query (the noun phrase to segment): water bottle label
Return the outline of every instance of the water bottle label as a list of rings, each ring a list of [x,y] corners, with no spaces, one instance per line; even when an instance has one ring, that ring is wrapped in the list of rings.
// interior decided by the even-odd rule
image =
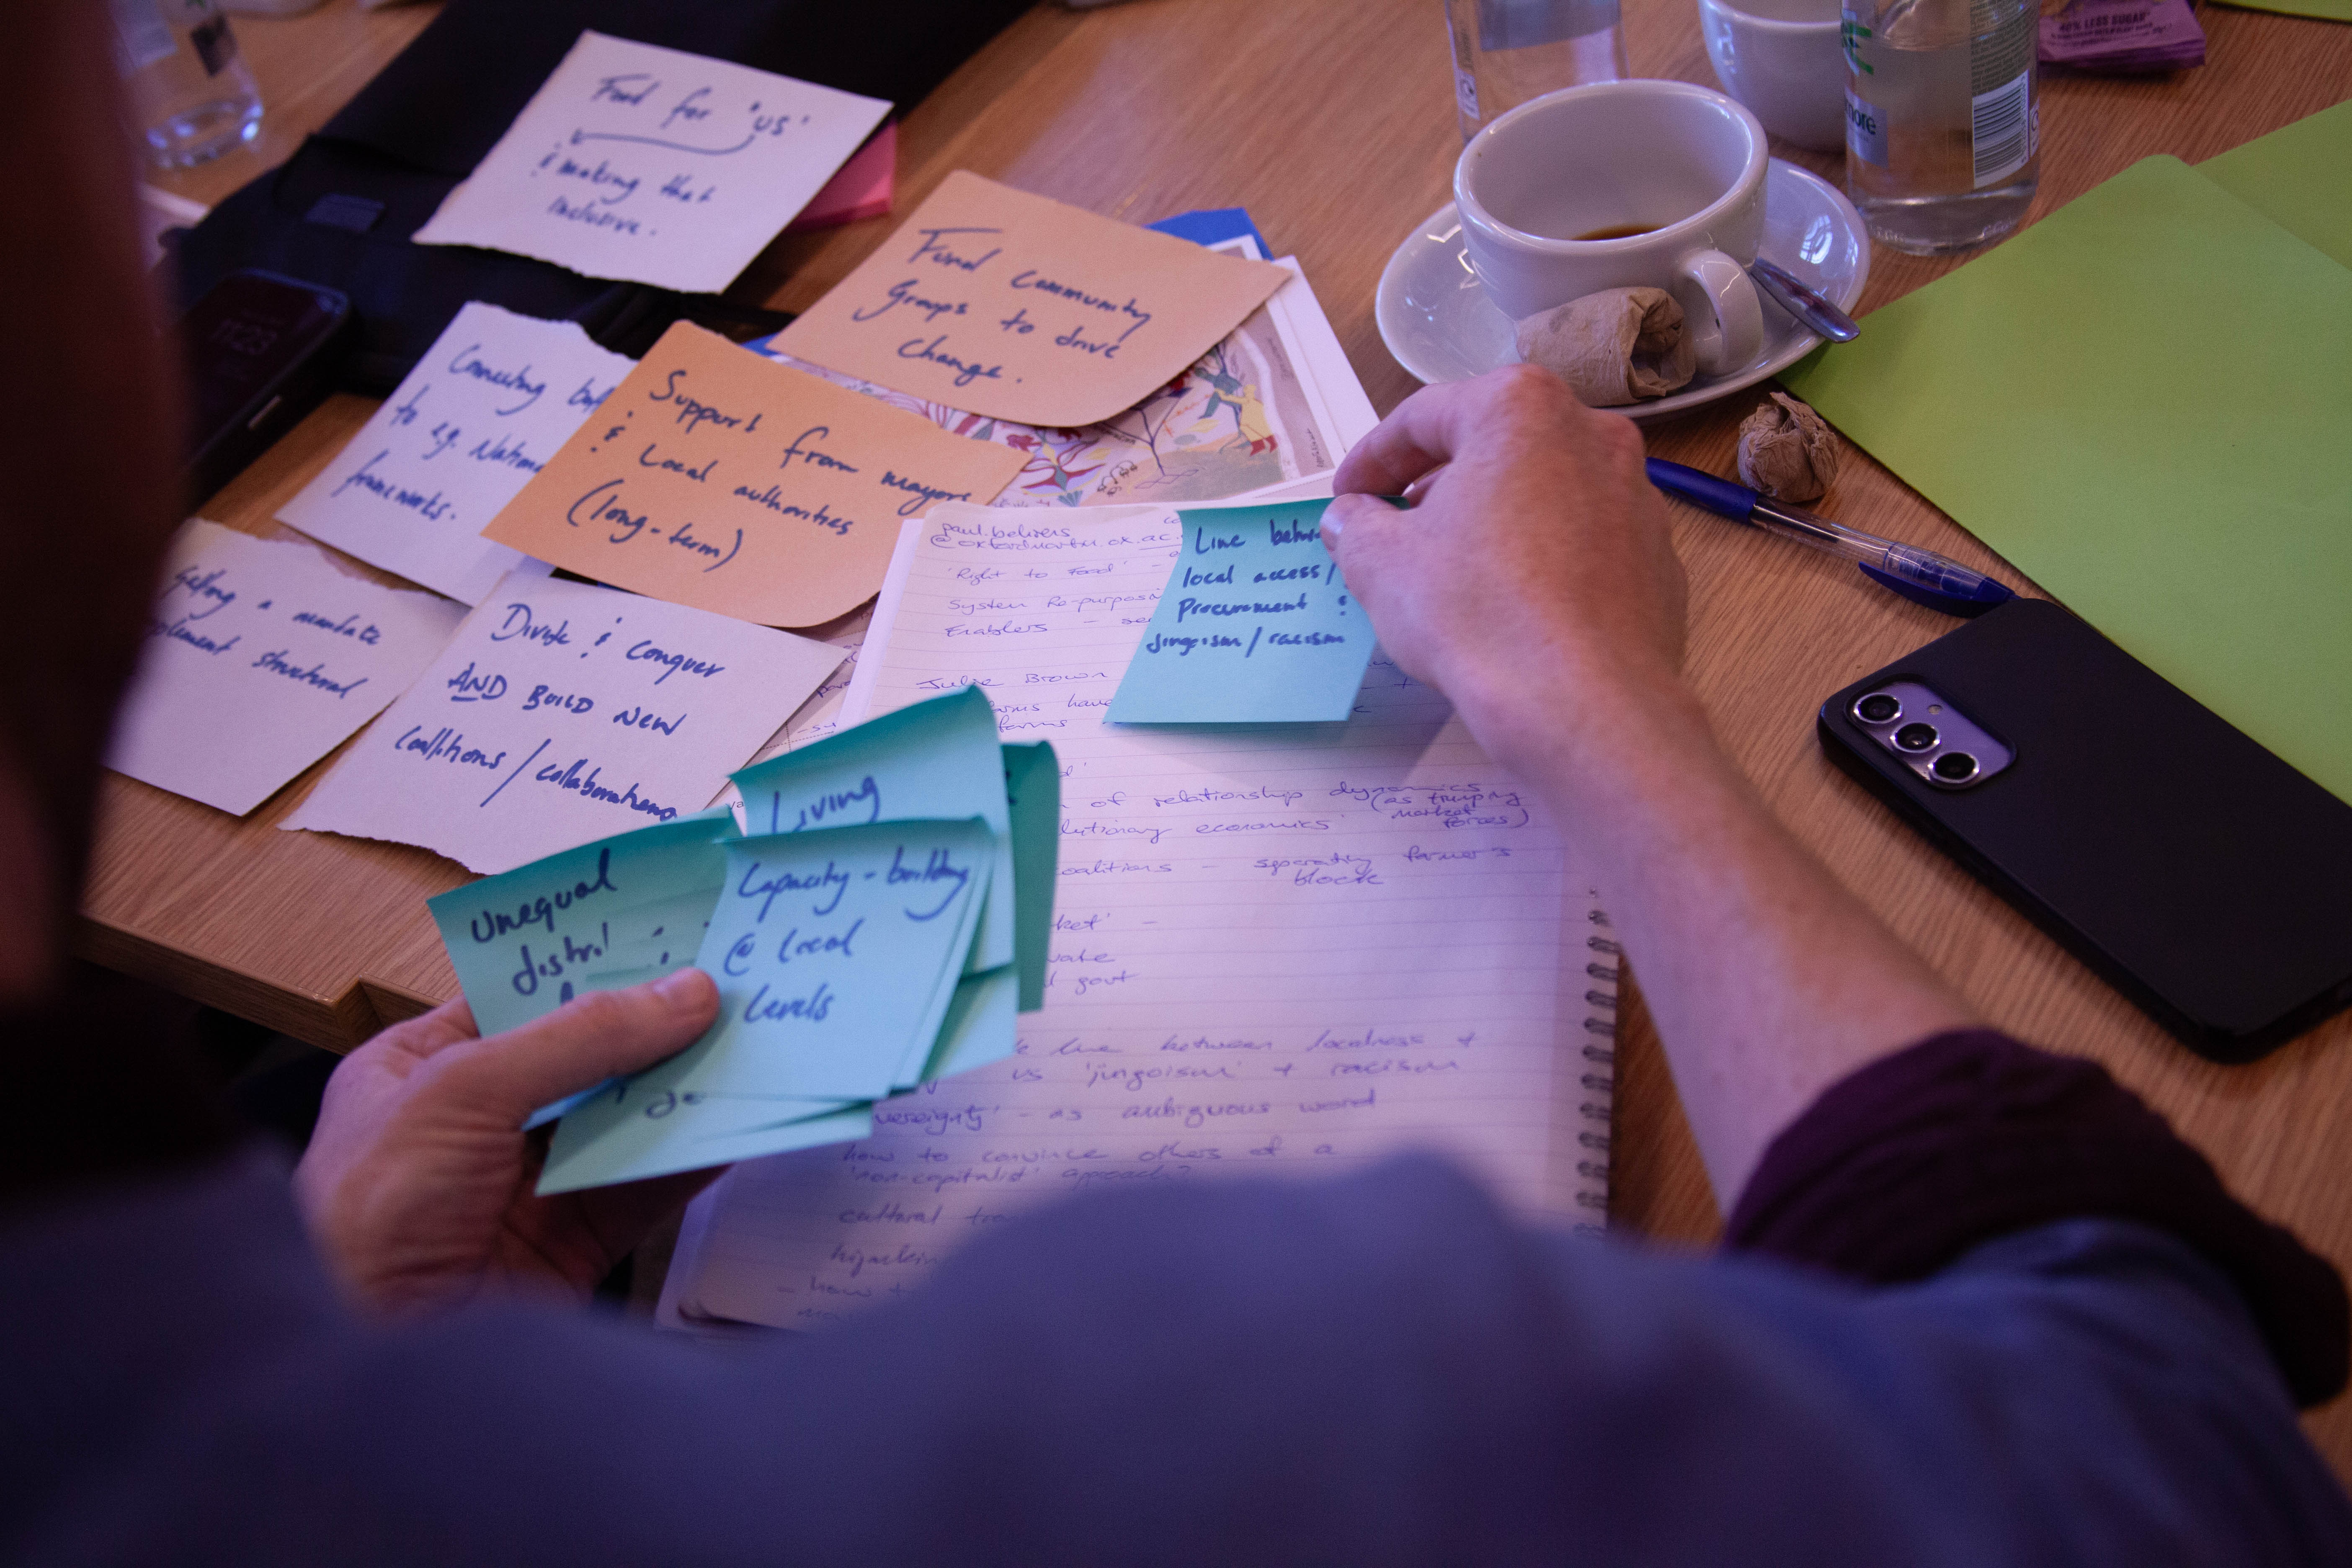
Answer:
[[[2031,68],[1992,90],[1971,96],[1971,130],[1974,188],[1979,189],[2000,182],[2023,166],[2032,155],[2034,139],[2030,100],[2032,78]]]
[[[1861,99],[1849,88],[1845,93],[1847,145],[1854,156],[1882,169],[1889,166],[1885,120],[1878,108]]]
[[[116,28],[117,65],[124,79],[157,61],[170,58],[176,49],[176,39],[152,0],[113,0],[111,8]]]

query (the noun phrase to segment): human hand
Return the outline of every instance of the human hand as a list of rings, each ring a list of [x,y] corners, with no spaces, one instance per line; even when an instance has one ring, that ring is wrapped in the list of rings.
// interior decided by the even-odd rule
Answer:
[[[368,1305],[394,1314],[457,1304],[487,1289],[556,1286],[583,1299],[650,1228],[718,1173],[708,1170],[540,1198],[533,1192],[549,1134],[517,1131],[532,1110],[614,1075],[642,1070],[684,1048],[708,1029],[718,1011],[718,990],[707,973],[689,968],[630,990],[585,994],[530,1025],[483,1039],[463,998],[383,1031],[351,1055],[330,1079],[316,1131],[294,1174],[295,1195],[315,1241],[348,1289]]]
[[[1324,536],[1351,593],[1364,604],[1385,650],[1407,674],[1438,686],[1463,707],[1486,691],[1570,683],[1585,698],[1618,677],[1648,686],[1675,679],[1684,637],[1685,578],[1670,545],[1664,505],[1643,471],[1643,441],[1630,419],[1586,407],[1550,373],[1521,365],[1417,391],[1348,454],[1334,479],[1338,495],[1324,517]],[[1375,497],[1402,493],[1418,482],[1412,508],[1402,511]]]

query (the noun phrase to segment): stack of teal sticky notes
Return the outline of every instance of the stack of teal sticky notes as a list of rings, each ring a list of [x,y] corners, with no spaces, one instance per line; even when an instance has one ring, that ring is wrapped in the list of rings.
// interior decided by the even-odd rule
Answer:
[[[1115,723],[1316,722],[1345,721],[1351,713],[1376,642],[1369,618],[1349,593],[1318,535],[1324,500],[1274,505],[1181,509],[1182,532],[1178,558],[1105,718]]]
[[[516,1026],[586,990],[628,986],[691,963],[712,974],[721,993],[719,1021],[688,1049],[646,1071],[590,1089],[541,1112],[532,1124],[560,1116],[538,1190],[554,1194],[866,1136],[874,1101],[1013,1054],[1016,1012],[1042,1005],[1058,831],[1058,767],[1047,745],[1002,746],[986,696],[968,688],[864,724],[738,774],[746,832],[722,809],[583,847],[440,896],[430,906],[484,1033]]]

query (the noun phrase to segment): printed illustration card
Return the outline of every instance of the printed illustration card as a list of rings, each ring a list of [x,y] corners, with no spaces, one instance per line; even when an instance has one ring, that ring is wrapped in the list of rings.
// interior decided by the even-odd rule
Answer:
[[[684,322],[672,326],[601,408],[489,525],[489,538],[598,581],[761,625],[810,627],[844,616],[878,590],[902,521],[940,500],[989,501],[1023,467],[1024,454],[947,433],[926,420],[744,350],[716,334]]]
[[[1318,533],[1326,500],[1314,500],[1265,506],[1182,510],[1181,550],[1105,718],[1115,724],[1337,721],[1349,717],[1376,640],[1369,618],[1349,593]]]
[[[763,1129],[780,1133],[798,1122],[885,1097],[924,1063],[945,1022],[994,861],[988,826],[978,821],[910,821],[735,840],[726,845],[727,878],[697,963],[719,982],[722,1010],[711,1030],[678,1056],[611,1087],[566,1113],[559,1125],[538,1190],[544,1194],[690,1169],[740,1156],[742,1150],[717,1152]]]
[[[1112,419],[1181,375],[1250,316],[1288,277],[1281,268],[1118,222],[960,171],[950,174],[888,241],[772,341],[776,350],[831,370],[962,410],[1041,426],[1077,427]]]
[[[486,157],[414,237],[418,244],[478,246],[550,261],[589,277],[634,280],[691,293],[723,289],[820,191],[887,114],[889,103],[730,63],[586,31]]]
[[[464,618],[464,608],[429,594],[383,587],[335,564],[322,551],[302,542],[266,542],[200,519],[187,522],[172,544],[136,678],[118,718],[108,766],[134,778],[240,816],[251,811],[392,702],[441,651]]]
[[[278,520],[355,556],[469,605],[479,603],[522,558],[517,551],[480,537],[482,529],[544,465],[632,369],[635,362],[597,347],[576,323],[539,320],[470,301],[342,452],[278,511]]]
[[[583,583],[515,576],[475,609],[430,669],[340,762],[283,826],[424,846],[485,874],[504,871],[582,842],[700,811],[736,766],[839,664],[838,648],[727,617]]]

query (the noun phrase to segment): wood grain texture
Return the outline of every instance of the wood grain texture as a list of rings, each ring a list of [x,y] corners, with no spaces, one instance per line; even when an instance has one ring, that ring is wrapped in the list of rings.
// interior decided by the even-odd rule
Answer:
[[[959,166],[1134,222],[1196,206],[1245,205],[1276,250],[1297,253],[1376,406],[1387,411],[1415,385],[1380,344],[1371,308],[1378,276],[1400,237],[1446,200],[1458,144],[1444,32],[1433,0],[1135,0],[1081,16],[1042,5],[1017,22],[908,117],[901,132],[900,212]],[[1683,514],[1675,536],[1693,584],[1689,668],[1727,744],[1774,811],[1863,899],[2000,1025],[2027,1038],[2101,1059],[2208,1152],[2235,1189],[2347,1268],[2352,1262],[2352,1019],[2332,1022],[2252,1068],[2221,1068],[2195,1058],[1831,767],[1811,739],[1812,711],[1823,696],[1950,628],[1939,616],[1859,587],[1840,565]],[[83,945],[90,954],[324,1044],[349,1047],[381,1020],[451,994],[454,983],[420,900],[464,877],[455,865],[414,849],[277,831],[273,825],[317,778],[316,769],[245,822],[111,776]],[[2209,64],[2154,79],[2108,79],[2054,70],[2045,78],[2040,217],[2141,157],[2167,152],[2194,162],[2334,103],[2352,89],[2352,26],[2208,6]],[[1613,1222],[1662,1238],[1704,1244],[1719,1224],[1645,1010],[1631,996],[1622,1028]],[[236,21],[270,105],[260,158],[281,157],[422,24],[420,10],[362,15],[338,0],[308,18]],[[1855,453],[1832,506],[1840,518],[2021,579],[1886,471]],[[365,416],[367,405],[341,398],[322,409],[206,510],[254,531]],[[891,231],[883,219],[772,246],[734,292],[786,308],[805,307]],[[1713,85],[1690,0],[1625,0],[1633,70]],[[1734,428],[1761,391],[1651,430],[1653,454],[1728,472]],[[1878,251],[1864,311],[1957,265]],[[244,153],[163,184],[214,200],[263,165]],[[2352,1401],[2339,1400],[2308,1426],[2340,1473],[2352,1479]],[[1780,153],[1837,180],[1839,159],[1782,147]]]

